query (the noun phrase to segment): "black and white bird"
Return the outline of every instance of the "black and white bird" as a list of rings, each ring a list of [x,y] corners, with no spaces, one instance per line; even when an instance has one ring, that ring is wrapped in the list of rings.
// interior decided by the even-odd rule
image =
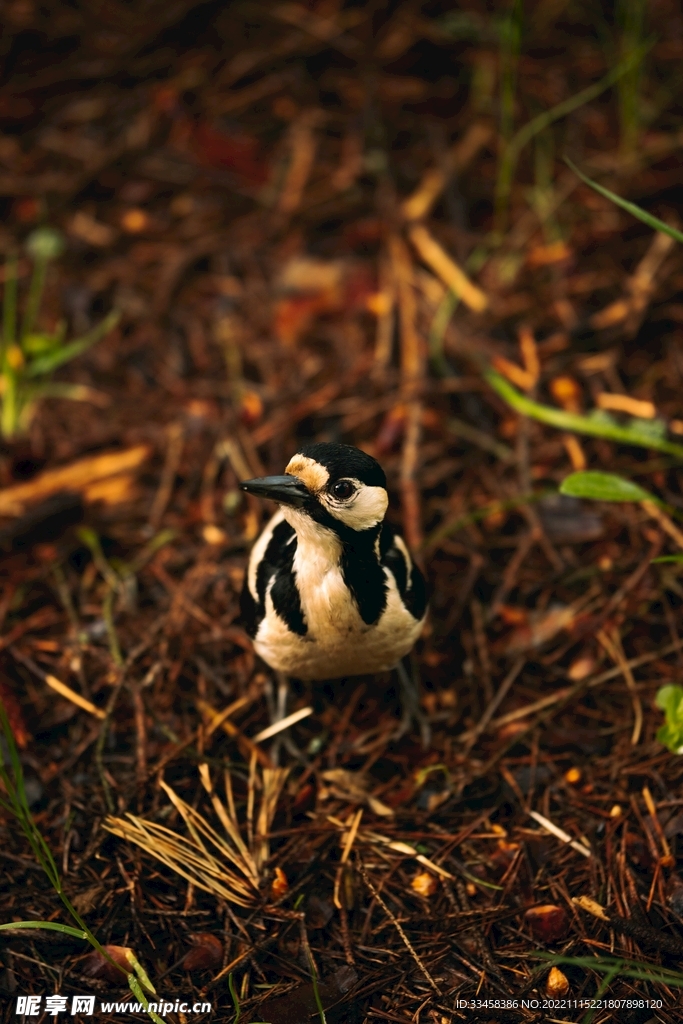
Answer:
[[[280,510],[271,518],[252,549],[241,599],[242,619],[258,653],[275,671],[304,680],[322,680],[398,669],[402,685],[406,683],[400,660],[410,652],[422,630],[427,608],[425,581],[401,537],[384,518],[389,504],[385,473],[376,460],[353,446],[333,443],[316,443],[304,446],[288,463],[284,475],[259,478],[241,483],[244,491],[279,502]]]

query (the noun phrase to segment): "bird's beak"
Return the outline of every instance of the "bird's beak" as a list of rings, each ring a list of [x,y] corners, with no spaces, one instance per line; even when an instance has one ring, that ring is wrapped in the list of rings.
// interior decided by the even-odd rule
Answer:
[[[299,478],[293,475],[288,474],[277,476],[271,476],[244,481],[240,485],[243,490],[260,497],[267,498],[282,504],[297,508],[302,507],[310,497],[309,491]]]

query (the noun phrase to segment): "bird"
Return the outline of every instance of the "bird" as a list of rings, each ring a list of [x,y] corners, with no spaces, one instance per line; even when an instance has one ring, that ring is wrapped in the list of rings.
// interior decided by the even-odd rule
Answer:
[[[276,501],[280,506],[253,545],[240,600],[242,621],[258,655],[276,672],[308,682],[397,670],[402,689],[412,690],[405,699],[422,725],[416,693],[402,663],[421,634],[427,612],[426,582],[403,539],[386,518],[389,501],[385,471],[373,457],[348,444],[320,442],[303,445],[289,461],[284,474],[242,481],[241,488],[250,494]]]

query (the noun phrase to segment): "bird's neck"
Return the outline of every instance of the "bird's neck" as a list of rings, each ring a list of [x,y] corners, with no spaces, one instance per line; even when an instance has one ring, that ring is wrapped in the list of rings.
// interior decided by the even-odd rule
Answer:
[[[288,508],[283,510],[284,517],[295,530],[297,537],[297,553],[296,560],[301,564],[306,564],[311,570],[315,567],[320,571],[340,566],[343,560],[350,558],[379,563],[379,548],[378,539],[382,528],[382,524],[365,531],[355,531],[341,524],[330,527],[315,521],[309,516],[295,509]]]

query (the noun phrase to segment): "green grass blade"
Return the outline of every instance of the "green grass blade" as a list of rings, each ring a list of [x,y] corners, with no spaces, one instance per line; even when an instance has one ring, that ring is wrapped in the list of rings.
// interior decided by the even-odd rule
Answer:
[[[514,451],[508,446],[494,438],[485,432],[467,422],[451,416],[447,421],[446,428],[448,432],[494,455],[502,462],[513,462],[516,457]]]
[[[87,926],[64,892],[59,873],[49,848],[34,822],[25,794],[22,768],[15,740],[3,703],[0,698],[0,728],[6,741],[13,775],[11,780],[0,747],[0,778],[4,784],[8,800],[2,804],[15,816],[28,839],[37,861],[45,872],[66,910],[79,927],[78,929],[53,922],[22,922],[0,925],[0,930],[8,930],[12,928],[40,928],[53,930],[86,940],[106,960],[127,976],[129,987],[155,1024],[164,1024],[163,1020],[149,1008],[149,1003],[141,987],[141,981],[149,991],[156,992],[142,966],[133,955],[128,958],[135,973],[127,973],[123,967],[116,963]]]
[[[0,728],[4,736],[9,754],[12,777],[8,773],[0,751],[0,777],[4,784],[11,813],[15,816],[22,831],[28,840],[34,854],[56,891],[61,894],[61,884],[57,868],[50,850],[34,823],[25,791],[22,767],[13,733],[2,700],[0,700]]]
[[[443,344],[445,333],[449,323],[459,303],[459,298],[450,288],[444,296],[434,314],[429,331],[428,342],[429,359],[436,373],[442,377],[447,377],[450,371],[444,355]]]
[[[503,140],[506,144],[512,135],[514,126],[514,112],[518,64],[521,46],[523,15],[523,0],[512,0],[509,11],[500,23],[499,29],[500,47],[500,73],[501,81],[500,104],[500,131]]]
[[[515,169],[521,152],[531,139],[557,121],[595,99],[614,84],[640,62],[653,43],[649,42],[631,53],[605,76],[597,82],[532,119],[515,133],[505,148],[501,161],[496,184],[495,197],[497,231],[501,233],[504,229],[508,201]]]
[[[621,133],[620,148],[622,155],[628,159],[636,150],[641,122],[641,104],[640,87],[642,72],[642,62],[638,62],[618,83],[620,125]],[[647,0],[617,0],[615,7],[615,19],[621,28],[620,51],[624,54],[630,54],[638,47],[644,35]]]
[[[591,188],[655,230],[667,234],[679,243],[683,243],[683,233],[642,209],[642,208],[607,189],[583,174],[569,158],[565,156],[564,161],[581,180]]]
[[[109,408],[110,400],[108,396],[87,385],[80,384],[64,381],[47,381],[23,385],[21,392],[25,403],[34,403],[43,398],[58,398],[73,401],[87,402],[95,405],[100,408]],[[20,425],[26,430],[30,420],[23,411],[19,418]]]
[[[19,415],[22,408],[22,403],[18,394],[18,382],[17,375],[5,358],[4,363],[4,389],[0,403],[0,435],[7,440],[14,438],[18,432],[19,426]]]
[[[0,925],[0,931],[16,929],[35,929],[56,931],[72,937],[87,940],[87,935],[85,931],[70,926],[48,921],[22,921],[20,922],[11,922]]]
[[[683,988],[683,972],[653,964],[642,962],[605,956],[594,957],[590,956],[582,957],[575,957],[552,954],[544,951],[539,951],[530,955],[552,965],[563,966],[572,966],[591,970],[597,973],[610,973],[618,967],[621,976],[653,983]]]
[[[147,564],[157,551],[175,540],[178,535],[178,531],[170,528],[162,530],[152,538],[136,556],[131,561],[121,568],[121,575],[125,578],[131,575],[135,575]]]
[[[523,506],[537,502],[556,493],[554,489],[549,489],[541,491],[526,493],[510,499],[496,501],[484,507],[458,517],[439,524],[425,539],[422,546],[422,551],[430,551],[443,540],[469,524],[479,522],[497,513],[514,510]]]
[[[3,303],[3,318],[2,347],[0,353],[14,343],[16,335],[17,277],[17,257],[13,255],[7,258],[5,265],[5,281]]]
[[[319,991],[316,968],[311,955],[310,949],[307,949],[314,997],[321,1024],[327,1024],[326,1016]]]
[[[233,1004],[235,1012],[235,1015],[233,1024],[238,1024],[241,1016],[241,1009],[239,999],[235,990],[233,973],[231,971],[228,976],[228,985],[229,991]]]
[[[133,949],[128,949],[126,953],[126,959],[131,965],[139,981],[140,985],[153,995],[157,995],[156,990],[152,984],[144,968],[135,955]]]
[[[517,155],[531,139],[556,121],[568,115],[594,99],[614,84],[638,63],[652,46],[654,42],[648,42],[640,47],[597,82],[536,116],[519,129],[510,142],[510,149]]]
[[[683,554],[663,555],[651,560],[651,564],[678,564],[683,563]]]
[[[581,1024],[591,1024],[597,1010],[599,1002],[608,990],[613,980],[618,977],[621,972],[621,964],[618,962],[613,965],[611,969],[605,973],[604,977],[595,994],[594,998],[596,1005],[588,1009],[586,1013],[581,1019]]]
[[[40,259],[35,262],[30,284],[21,330],[21,337],[22,341],[28,334],[32,333],[39,311],[45,284],[47,265],[46,260]]]
[[[679,459],[683,459],[683,446],[654,435],[644,434],[641,426],[622,426],[603,417],[592,417],[568,412],[544,405],[527,397],[516,390],[503,376],[492,369],[484,371],[485,379],[501,398],[516,411],[521,414],[558,429],[602,438],[624,444],[651,449],[667,453]]]
[[[112,310],[101,322],[81,338],[72,341],[54,351],[43,354],[32,360],[27,367],[26,372],[27,377],[35,377],[49,374],[62,365],[73,359],[91,347],[109,332],[119,321],[121,314],[119,310]]]
[[[128,979],[128,985],[138,1001],[144,1006],[148,1015],[155,1024],[165,1024],[162,1018],[149,1008],[149,1002],[143,991],[138,977],[135,974],[131,973],[127,975]]]
[[[614,474],[595,471],[582,471],[571,474],[562,481],[559,489],[562,494],[573,497],[599,501],[616,502],[638,502],[646,500],[659,504],[659,500],[654,496],[632,481]]]
[[[12,777],[11,779],[0,749],[0,777],[5,787],[7,799],[3,804],[17,820],[21,829],[26,837],[37,861],[47,876],[52,886],[71,917],[93,947],[108,961],[121,970],[115,963],[90,930],[64,893],[60,875],[49,847],[35,824],[25,793],[22,768],[15,739],[2,701],[0,698],[0,730],[4,736],[9,754]]]

